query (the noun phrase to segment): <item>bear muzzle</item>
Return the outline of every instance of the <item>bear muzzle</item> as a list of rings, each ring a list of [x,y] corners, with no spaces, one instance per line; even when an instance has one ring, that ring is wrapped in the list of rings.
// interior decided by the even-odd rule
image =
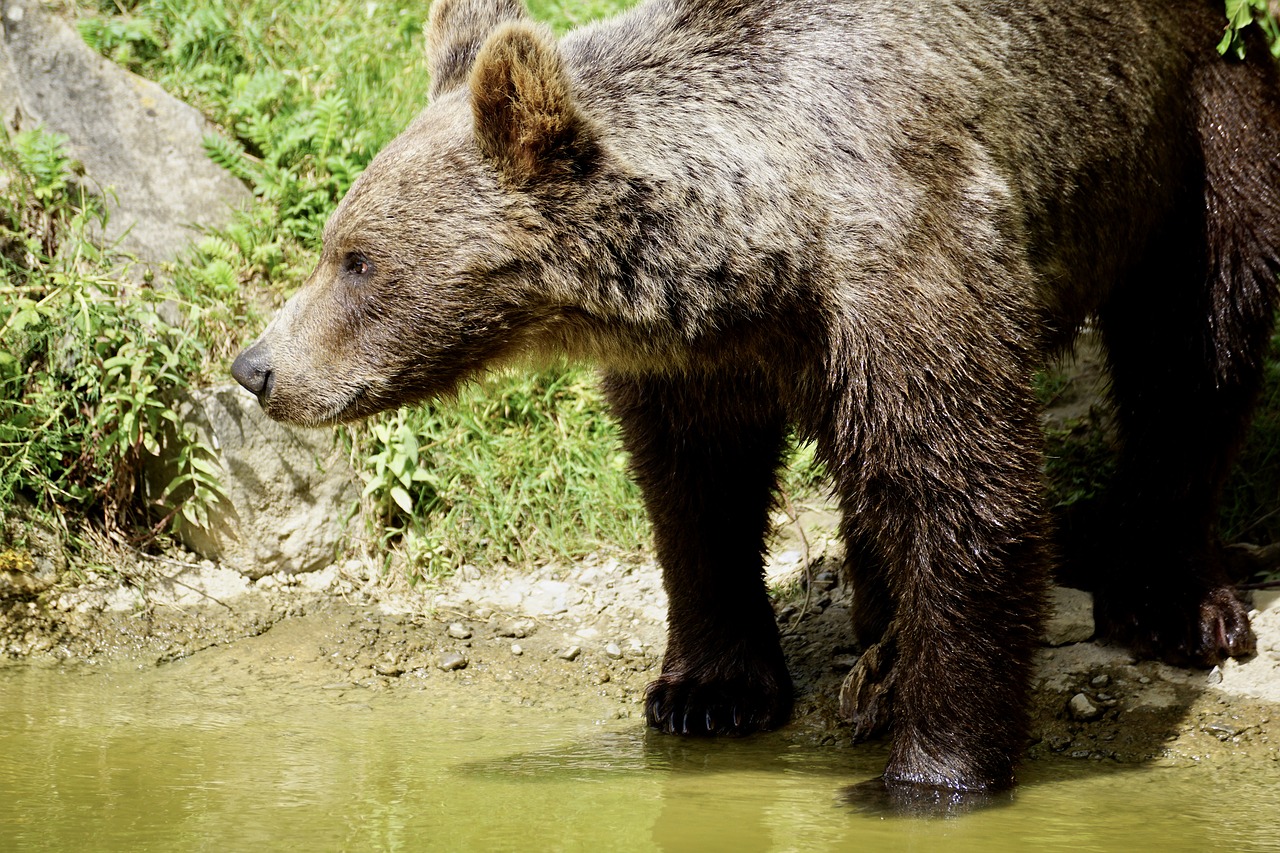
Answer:
[[[256,396],[261,407],[265,410],[274,386],[274,372],[272,368],[270,349],[263,341],[259,340],[238,356],[232,365],[231,372],[237,382]]]

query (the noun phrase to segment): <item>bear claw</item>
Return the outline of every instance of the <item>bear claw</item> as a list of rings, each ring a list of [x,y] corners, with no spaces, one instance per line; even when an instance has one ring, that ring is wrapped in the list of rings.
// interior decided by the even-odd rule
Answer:
[[[705,682],[677,676],[665,675],[648,686],[645,705],[647,724],[662,732],[692,736],[739,736],[777,728],[786,722],[790,714],[791,700],[789,691],[763,688],[744,679]]]

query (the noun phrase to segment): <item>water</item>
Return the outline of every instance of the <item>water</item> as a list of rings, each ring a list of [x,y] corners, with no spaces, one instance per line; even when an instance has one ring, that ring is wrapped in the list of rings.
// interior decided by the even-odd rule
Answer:
[[[1012,804],[942,821],[858,813],[840,800],[844,786],[875,776],[883,765],[883,749],[824,749],[792,745],[779,736],[702,743],[648,734],[637,720],[598,722],[572,711],[550,718],[539,709],[481,702],[476,691],[444,700],[428,690],[348,691],[201,669],[198,659],[140,672],[0,668],[0,851],[405,850],[469,850],[998,851],[1280,851],[1280,762],[1110,769],[1098,762],[1040,762],[1023,769],[1023,785]]]

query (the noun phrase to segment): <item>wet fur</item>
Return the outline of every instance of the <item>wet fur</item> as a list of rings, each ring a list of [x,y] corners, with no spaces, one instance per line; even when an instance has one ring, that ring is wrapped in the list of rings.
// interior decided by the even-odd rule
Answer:
[[[1270,60],[1224,61],[1212,51],[1222,24],[1218,2],[818,2],[814,0],[659,0],[556,40],[506,0],[439,0],[431,13],[432,104],[364,173],[329,222],[318,271],[234,368],[274,418],[303,423],[337,422],[439,395],[497,361],[556,353],[599,363],[645,498],[672,608],[666,662],[646,701],[650,724],[672,732],[739,734],[784,723],[792,695],[761,573],[776,468],[787,429],[816,440],[842,506],[859,639],[874,650],[847,690],[857,731],[890,727],[894,739],[884,784],[988,791],[1009,785],[1027,733],[1027,694],[1052,548],[1041,492],[1041,441],[1032,374],[1095,316],[1108,346],[1125,450],[1108,506],[1070,518],[1062,547],[1080,582],[1097,589],[1102,629],[1146,653],[1206,663],[1252,651],[1252,633],[1216,559],[1213,508],[1258,387],[1280,265],[1280,92]]]

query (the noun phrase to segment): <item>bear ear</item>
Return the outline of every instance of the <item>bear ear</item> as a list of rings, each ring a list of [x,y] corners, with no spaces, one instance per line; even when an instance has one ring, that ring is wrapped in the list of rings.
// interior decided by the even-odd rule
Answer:
[[[482,154],[497,167],[501,175],[516,186],[526,188],[548,179],[580,177],[590,172],[600,157],[595,132],[589,120],[578,111],[554,36],[544,27],[523,23],[504,24],[492,34],[479,51],[470,79],[476,138]]]
[[[433,100],[442,94],[457,88],[465,82],[481,46],[489,35],[503,22],[525,20],[527,16],[521,0],[435,0],[430,8],[427,30],[427,56],[431,85],[429,97]]]

